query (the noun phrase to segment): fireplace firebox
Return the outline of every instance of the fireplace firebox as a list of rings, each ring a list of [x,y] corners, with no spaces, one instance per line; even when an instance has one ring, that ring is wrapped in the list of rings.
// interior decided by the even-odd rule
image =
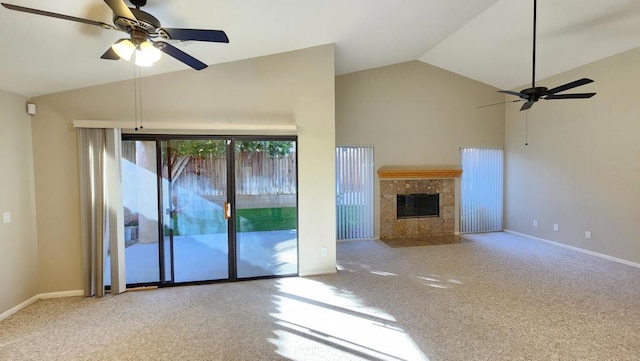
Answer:
[[[440,194],[414,193],[416,194],[397,194],[397,219],[416,218],[439,217],[439,202]]]

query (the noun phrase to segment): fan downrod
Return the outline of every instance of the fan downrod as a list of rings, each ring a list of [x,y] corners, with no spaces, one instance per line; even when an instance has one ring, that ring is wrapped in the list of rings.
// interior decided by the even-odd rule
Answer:
[[[145,6],[147,2],[147,0],[130,0],[130,1],[138,10],[141,7]]]

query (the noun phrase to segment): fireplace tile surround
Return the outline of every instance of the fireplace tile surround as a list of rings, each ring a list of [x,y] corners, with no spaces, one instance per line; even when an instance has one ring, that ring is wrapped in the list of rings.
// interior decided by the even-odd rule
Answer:
[[[456,198],[455,191],[456,187],[454,178],[459,177],[462,172],[457,170],[451,171],[441,179],[445,171],[413,172],[409,177],[404,169],[405,174],[398,174],[397,168],[392,170],[381,168],[378,172],[380,180],[380,240],[415,238],[419,237],[446,236],[455,234],[455,216]],[[411,194],[413,193],[440,194],[440,217],[397,219],[397,194]],[[413,179],[390,179],[401,176]]]
[[[410,238],[428,236],[454,235],[455,231],[455,179],[413,179],[411,180],[380,180],[380,239],[387,239]],[[397,194],[410,194],[413,193],[440,193],[440,217],[397,219],[396,215],[397,207]]]

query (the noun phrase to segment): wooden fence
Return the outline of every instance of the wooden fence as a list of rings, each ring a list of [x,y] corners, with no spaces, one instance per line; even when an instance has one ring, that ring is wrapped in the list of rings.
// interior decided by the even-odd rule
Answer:
[[[296,172],[296,153],[293,149],[288,155],[280,157],[271,157],[268,152],[252,151],[242,151],[237,153],[235,166],[236,172],[236,194],[242,196],[265,195],[295,195],[297,191]],[[226,159],[209,155],[204,157],[184,156],[172,159],[171,176],[175,189],[180,188],[204,197],[214,197],[226,194],[227,186],[227,174]],[[136,164],[136,141],[125,141],[122,145],[122,158]],[[168,179],[168,167],[164,159],[163,179]]]
[[[271,158],[267,152],[240,152],[236,158],[235,166],[236,170],[236,195],[271,195],[296,194],[296,156],[295,151],[284,157]],[[173,186],[189,190],[201,196],[218,196],[226,193],[227,183],[226,159],[210,157],[202,158],[189,157],[182,171],[174,175]]]

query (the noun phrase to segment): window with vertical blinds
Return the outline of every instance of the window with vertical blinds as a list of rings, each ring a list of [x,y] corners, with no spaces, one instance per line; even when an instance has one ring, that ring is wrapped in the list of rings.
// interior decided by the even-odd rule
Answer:
[[[374,237],[373,210],[374,162],[374,151],[372,146],[337,146],[336,151],[336,203],[337,225],[337,240],[367,239]]]
[[[461,160],[463,173],[461,178],[460,231],[464,233],[477,232],[502,231],[503,227],[502,223],[503,219],[503,148],[461,148]]]

